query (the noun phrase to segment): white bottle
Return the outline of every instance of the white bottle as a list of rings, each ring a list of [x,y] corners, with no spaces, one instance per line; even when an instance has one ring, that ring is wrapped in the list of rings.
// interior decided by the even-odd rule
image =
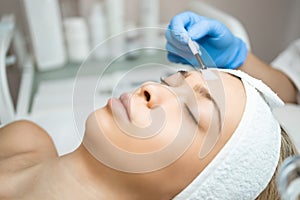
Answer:
[[[72,62],[80,62],[84,61],[87,57],[90,51],[89,43],[89,39],[87,25],[83,17],[70,17],[64,19],[65,36],[66,40],[67,47],[69,60]]]
[[[126,37],[125,41],[126,41],[125,45],[126,49],[126,59],[128,60],[132,60],[136,59],[140,56],[140,52],[139,50],[141,45],[140,44],[140,33],[139,29],[137,29],[135,22],[131,21],[126,25]]]
[[[90,37],[91,43],[91,49],[93,50],[92,54],[95,59],[104,60],[107,56],[107,45],[105,41],[107,38],[107,34],[106,17],[104,13],[103,3],[101,2],[96,2],[91,10],[91,15],[90,13],[89,20],[90,33],[91,39]]]
[[[109,49],[110,57],[112,58],[116,58],[120,56],[124,53],[125,49],[124,51],[125,36],[123,30],[124,32],[124,1],[122,0],[106,0],[107,22],[107,24],[109,32]]]
[[[143,40],[144,48],[155,47],[158,40],[159,33],[159,29],[157,29],[160,23],[160,18],[159,14],[160,10],[160,1],[158,0],[141,0],[140,3],[140,9],[141,15],[140,22],[141,28],[149,28],[144,31]]]
[[[38,69],[42,71],[48,70],[64,66],[66,59],[65,49],[63,37],[63,32],[62,28],[61,17],[57,0],[24,0],[25,11],[29,27],[31,38],[34,54],[35,59]]]

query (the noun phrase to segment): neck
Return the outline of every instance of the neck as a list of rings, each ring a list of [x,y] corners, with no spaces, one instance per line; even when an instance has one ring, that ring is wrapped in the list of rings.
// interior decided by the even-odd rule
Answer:
[[[61,157],[60,161],[73,177],[91,192],[95,194],[95,196],[99,196],[105,199],[162,199],[162,197],[167,196],[160,191],[157,183],[153,177],[153,174],[133,174],[121,172],[108,167],[103,164],[92,156],[82,144],[78,149],[71,153]],[[164,186],[161,183],[160,186]],[[165,197],[169,199],[171,197]]]

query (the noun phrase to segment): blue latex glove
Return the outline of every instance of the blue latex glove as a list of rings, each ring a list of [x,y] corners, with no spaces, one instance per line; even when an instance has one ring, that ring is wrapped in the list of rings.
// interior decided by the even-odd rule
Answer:
[[[235,69],[244,63],[247,55],[247,49],[245,43],[240,39],[234,36],[228,28],[219,21],[200,16],[192,12],[183,12],[183,13],[176,15],[171,21],[165,34],[167,41],[166,48],[168,51],[168,59],[172,62],[194,65],[195,66],[200,66],[188,47],[188,36],[194,41],[202,48],[204,48],[218,68],[224,68]],[[203,61],[207,60],[204,53]]]

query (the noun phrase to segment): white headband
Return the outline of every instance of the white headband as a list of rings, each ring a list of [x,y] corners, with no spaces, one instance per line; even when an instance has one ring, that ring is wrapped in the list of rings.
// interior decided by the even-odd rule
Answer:
[[[234,70],[220,70],[234,75],[241,78],[246,92],[247,99],[244,113],[238,127],[229,140],[222,149],[206,168],[180,193],[173,199],[178,200],[187,200],[220,199],[224,200],[241,199],[254,199],[266,188],[272,177],[277,167],[280,154],[281,138],[281,132],[280,125],[274,117],[271,110],[275,107],[285,105],[270,88],[260,81],[240,71]]]

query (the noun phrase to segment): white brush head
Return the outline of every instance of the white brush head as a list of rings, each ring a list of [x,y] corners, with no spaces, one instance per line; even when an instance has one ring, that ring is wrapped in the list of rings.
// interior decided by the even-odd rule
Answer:
[[[188,40],[188,45],[190,49],[194,55],[199,54],[198,48],[199,49],[198,47],[197,49],[198,46],[195,42],[194,43],[190,37]]]

